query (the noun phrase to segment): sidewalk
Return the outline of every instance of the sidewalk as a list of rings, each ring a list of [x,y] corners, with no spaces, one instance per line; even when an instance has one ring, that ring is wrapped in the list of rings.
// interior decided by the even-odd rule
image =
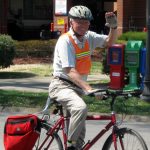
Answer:
[[[41,78],[37,77],[33,77],[35,78],[31,78],[13,79],[0,79],[0,89],[13,90],[25,91],[34,92],[48,92],[48,87],[52,77],[43,77]],[[33,108],[20,108],[16,107],[10,108],[8,107],[4,110],[2,111],[9,112],[16,112],[20,111],[27,112],[35,112],[39,109],[37,107],[35,111]],[[150,117],[146,116],[135,116],[130,115],[129,117],[128,115],[126,119],[132,121],[130,120],[135,121],[146,122],[150,122]],[[89,75],[88,80],[89,81],[94,81],[107,80],[105,79],[109,80],[109,76],[103,74],[99,76],[95,75]],[[2,110],[1,106],[0,109],[1,110]],[[93,114],[92,112],[91,114]],[[41,108],[40,109],[41,111]]]
[[[48,87],[52,77],[41,77],[43,78],[37,77],[33,77],[35,78],[26,78],[10,79],[0,79],[0,89],[4,89],[25,91],[40,92],[46,92],[48,91]],[[103,74],[98,76],[96,75],[89,75],[88,80],[89,81],[94,81],[107,80],[105,79],[109,80],[109,76]]]

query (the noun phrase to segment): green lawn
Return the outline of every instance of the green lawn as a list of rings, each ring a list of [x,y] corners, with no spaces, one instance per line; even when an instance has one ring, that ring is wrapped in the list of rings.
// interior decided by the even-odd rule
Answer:
[[[45,105],[48,94],[47,92],[45,93],[40,93],[24,92],[16,91],[0,90],[0,106],[4,107],[11,107],[15,106],[20,107],[30,107],[32,108],[39,107],[37,108],[41,107],[41,111],[44,106]],[[117,98],[115,106],[115,111],[120,114],[139,115],[149,116],[150,114],[150,104],[143,101],[138,98],[135,98],[134,97],[127,99]],[[90,97],[86,96],[82,98],[84,98],[88,106],[89,112],[109,113],[110,113],[110,99],[103,101],[95,100],[94,97]]]
[[[38,93],[24,92],[14,91],[4,90],[0,90],[0,106],[7,107],[17,106],[22,107],[41,107],[41,110],[45,104],[48,95],[47,94],[49,93]],[[52,65],[46,64],[37,64],[35,65],[18,65],[10,66],[10,68],[2,69],[0,71],[0,78],[20,78],[36,76],[41,76],[43,77],[51,75],[52,71]],[[149,116],[150,114],[150,104],[143,101],[138,98],[131,97],[133,98],[126,99],[118,98],[116,102],[115,109],[118,113],[122,113],[136,115],[144,115]],[[109,113],[110,111],[110,100],[104,101],[98,101],[93,98],[89,97],[84,97],[85,100],[88,106],[90,112],[94,112]],[[99,62],[93,62],[91,73],[92,74],[101,74],[102,66],[103,65]],[[89,83],[92,84],[100,84],[95,82],[96,83]],[[107,83],[107,80],[103,82]]]
[[[28,64],[26,65],[12,65],[8,68],[2,69],[0,69],[0,78],[21,78],[33,76],[45,77],[51,75],[53,70],[52,65],[53,64]],[[91,70],[91,74],[100,74],[102,69],[102,64],[99,62],[93,62]]]

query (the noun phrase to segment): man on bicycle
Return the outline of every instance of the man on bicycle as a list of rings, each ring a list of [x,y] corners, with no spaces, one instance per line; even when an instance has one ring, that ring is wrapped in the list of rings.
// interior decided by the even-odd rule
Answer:
[[[93,19],[91,11],[87,7],[83,6],[75,6],[70,9],[69,13],[70,21],[70,30],[59,38],[56,44],[54,55],[54,61],[53,66],[54,70],[53,75],[54,77],[51,82],[49,88],[49,94],[51,98],[55,98],[56,101],[60,102],[70,115],[70,120],[68,130],[68,150],[74,150],[81,149],[85,136],[85,122],[87,114],[87,107],[84,101],[81,97],[82,93],[88,93],[93,91],[92,87],[86,82],[88,73],[89,74],[91,66],[91,55],[93,51],[97,46],[103,48],[111,46],[115,41],[117,37],[117,20],[115,14],[111,12],[107,12],[105,15],[106,19],[106,25],[110,28],[109,35],[101,35],[91,31],[88,31],[90,25],[90,21]]]

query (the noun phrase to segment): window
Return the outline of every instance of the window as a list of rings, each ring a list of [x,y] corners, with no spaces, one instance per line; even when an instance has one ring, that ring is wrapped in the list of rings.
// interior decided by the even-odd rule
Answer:
[[[48,19],[52,20],[53,16],[53,1],[51,0],[52,1],[48,0],[24,0],[24,18],[27,19]]]

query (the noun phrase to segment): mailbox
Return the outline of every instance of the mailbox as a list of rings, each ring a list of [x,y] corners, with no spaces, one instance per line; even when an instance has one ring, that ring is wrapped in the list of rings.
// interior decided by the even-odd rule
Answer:
[[[140,69],[141,81],[140,85],[142,91],[144,87],[144,82],[143,84],[146,70],[146,48],[142,48],[140,54]]]
[[[125,86],[124,90],[133,90],[138,89],[140,88],[139,84],[140,76],[139,70],[140,66],[139,67],[140,54],[140,50],[141,50],[143,46],[143,42],[141,41],[128,41],[126,46],[125,49],[125,68],[129,69],[128,70],[129,78],[129,84]]]
[[[110,79],[109,88],[112,89],[116,90],[121,89],[124,87],[124,71],[125,73],[124,68],[124,51],[125,45],[121,44],[116,44],[112,45],[112,46],[108,48],[108,55],[107,60],[108,64],[110,67]]]

